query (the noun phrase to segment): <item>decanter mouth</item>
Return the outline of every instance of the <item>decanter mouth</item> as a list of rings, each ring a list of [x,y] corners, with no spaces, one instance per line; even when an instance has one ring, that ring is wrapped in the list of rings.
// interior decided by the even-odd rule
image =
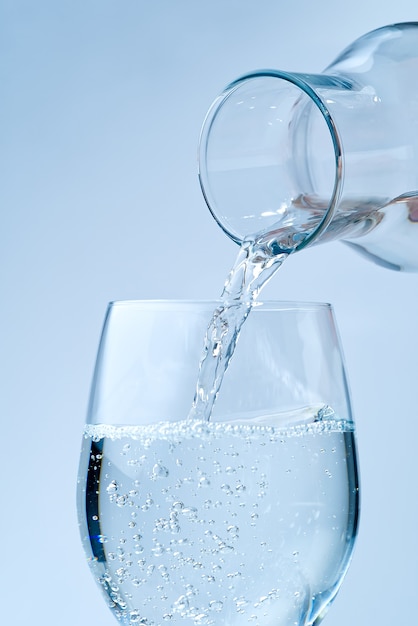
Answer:
[[[216,222],[231,239],[241,245],[243,241],[267,239],[272,231],[276,234],[278,251],[288,253],[306,247],[324,231],[332,219],[341,194],[343,182],[343,151],[341,137],[325,96],[331,90],[348,90],[351,86],[348,80],[332,76],[290,73],[276,70],[262,70],[245,74],[231,83],[214,102],[208,112],[202,127],[199,145],[199,179],[204,199]],[[325,198],[310,210],[307,206],[302,214],[297,204],[300,198]],[[280,233],[285,234],[282,242],[277,237]]]

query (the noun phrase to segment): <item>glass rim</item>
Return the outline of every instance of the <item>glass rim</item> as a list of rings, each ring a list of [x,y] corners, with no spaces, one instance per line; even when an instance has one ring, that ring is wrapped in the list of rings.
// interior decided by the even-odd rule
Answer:
[[[279,311],[308,311],[333,310],[332,304],[327,302],[280,300],[229,300],[220,298],[218,299],[139,299],[113,300],[108,303],[108,308],[125,307],[133,307],[155,309],[159,309],[170,308],[174,309],[187,308],[215,308],[220,305],[225,304],[231,305],[241,303],[251,304],[252,309]]]

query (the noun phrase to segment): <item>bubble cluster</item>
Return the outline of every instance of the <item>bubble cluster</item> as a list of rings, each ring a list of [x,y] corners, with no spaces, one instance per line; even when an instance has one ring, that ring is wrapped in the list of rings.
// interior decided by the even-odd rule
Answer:
[[[341,541],[336,541],[333,533],[350,537],[349,516],[333,509],[336,493],[347,488],[347,446],[341,422],[323,420],[306,427],[302,442],[300,429],[288,436],[272,427],[246,424],[195,424],[186,431],[184,423],[140,428],[105,429],[112,434],[104,439],[98,498],[100,533],[95,535],[103,550],[91,565],[113,611],[125,624],[154,626],[167,622],[205,626],[218,625],[235,615],[249,623],[278,623],[276,615],[295,615],[315,593],[323,597],[337,582],[335,577],[347,552]],[[90,432],[92,441],[98,435]]]

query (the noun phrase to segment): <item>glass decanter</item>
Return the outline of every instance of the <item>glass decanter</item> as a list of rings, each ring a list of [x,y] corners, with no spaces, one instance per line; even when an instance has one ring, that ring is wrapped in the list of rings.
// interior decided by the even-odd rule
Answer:
[[[322,74],[293,73],[275,70],[263,70],[246,74],[232,83],[213,103],[202,128],[199,161],[199,176],[206,201],[215,218],[227,234],[238,243],[248,240],[268,246],[273,254],[300,250],[310,245],[336,239],[341,240],[381,265],[397,270],[418,271],[418,23],[403,23],[383,27],[365,35],[346,48]]]

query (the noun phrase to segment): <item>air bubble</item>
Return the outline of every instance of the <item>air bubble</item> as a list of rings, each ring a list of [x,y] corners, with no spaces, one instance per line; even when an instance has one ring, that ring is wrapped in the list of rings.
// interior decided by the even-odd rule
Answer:
[[[147,618],[142,618],[140,612],[137,610],[132,610],[129,615],[131,624],[137,624],[141,626],[145,626],[150,623],[148,622]]]
[[[214,469],[213,472],[214,474],[218,474],[222,473],[222,470],[220,462],[215,459],[213,462]]]
[[[228,527],[227,530],[229,537],[236,539],[239,535],[239,527],[232,525]]]
[[[246,607],[248,603],[247,600],[246,601],[244,597],[240,597],[235,599],[236,607],[237,611],[242,613],[244,608]]]
[[[145,502],[143,506],[142,504],[141,510],[145,512],[145,511],[149,510],[149,509],[154,503],[155,502],[151,499],[153,498],[148,497]]]
[[[205,581],[209,583],[213,583],[217,580],[216,579],[213,575],[202,575],[202,579],[203,577]]]
[[[165,550],[164,546],[160,544],[156,544],[156,546],[152,549],[152,553],[156,556],[161,556],[163,553],[164,555]]]
[[[163,518],[156,519],[154,529],[156,532],[164,530],[168,530],[169,526],[169,523],[167,519]]]
[[[160,574],[165,580],[169,580],[169,573],[167,567],[163,565],[158,566],[158,570]]]
[[[235,551],[233,547],[228,545],[224,542],[220,541],[218,545],[219,551],[223,554],[229,554]]]
[[[181,513],[191,521],[193,521],[197,520],[197,509],[194,507],[186,507],[181,510]]]
[[[125,578],[128,574],[126,569],[121,567],[122,568],[118,568],[115,573],[121,579]]]
[[[185,614],[189,607],[189,601],[187,597],[188,596],[182,595],[173,603],[173,608],[179,612],[183,615]]]
[[[131,624],[138,624],[138,623],[141,618],[139,611],[132,611],[129,613],[129,617],[131,621]]]
[[[116,493],[118,489],[118,485],[116,481],[117,480],[112,480],[106,489],[107,493],[111,494]]]
[[[153,467],[152,472],[152,476],[154,479],[157,478],[164,478],[168,476],[169,475],[169,471],[165,466],[160,463],[156,463]]]

